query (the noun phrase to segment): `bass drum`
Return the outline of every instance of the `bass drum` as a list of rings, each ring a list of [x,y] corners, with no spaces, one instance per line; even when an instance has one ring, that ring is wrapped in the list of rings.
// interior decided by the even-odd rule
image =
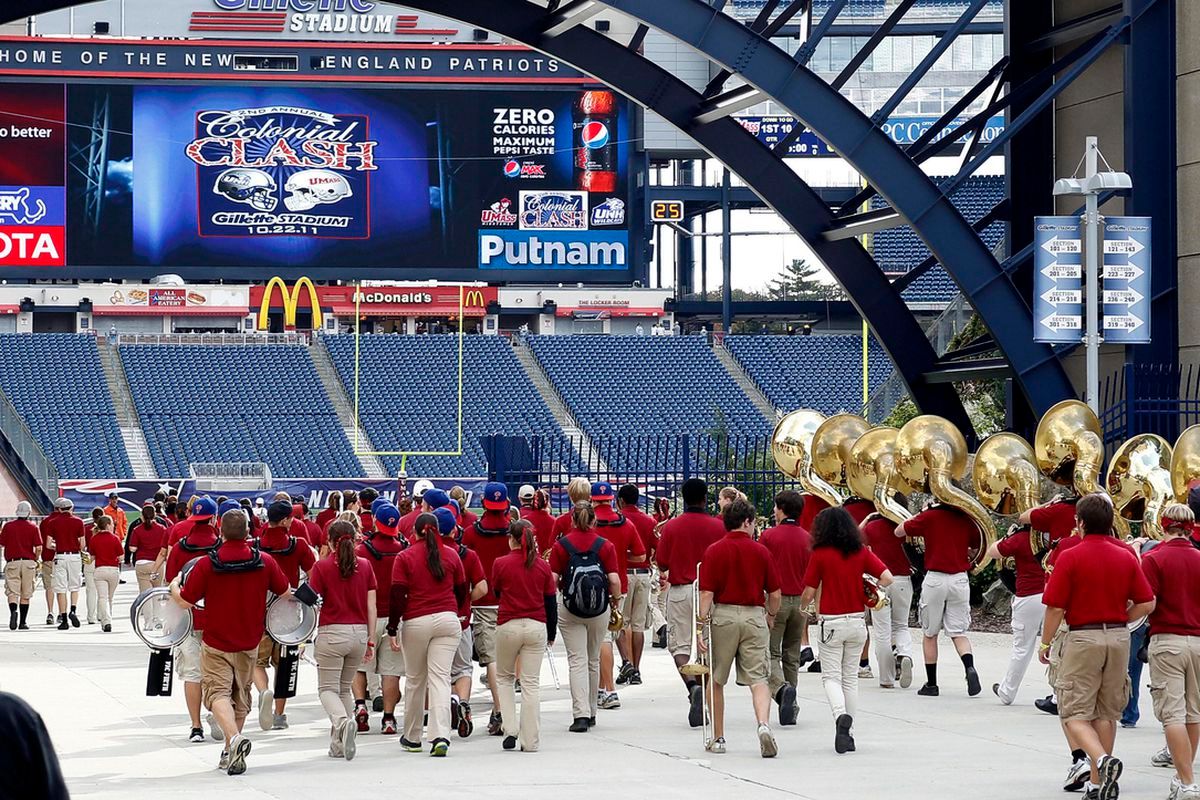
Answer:
[[[155,587],[143,591],[131,605],[130,618],[132,628],[136,635],[149,647],[156,650],[168,650],[182,643],[192,631],[193,621],[192,611],[177,604],[172,597],[168,587]]]
[[[290,597],[273,596],[268,603],[266,613],[265,626],[267,634],[276,642],[285,646],[297,646],[307,641],[317,628],[318,616],[315,608]]]

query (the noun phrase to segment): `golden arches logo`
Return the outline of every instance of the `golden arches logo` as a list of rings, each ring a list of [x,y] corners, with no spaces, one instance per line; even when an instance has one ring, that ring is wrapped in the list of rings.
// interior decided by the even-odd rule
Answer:
[[[471,289],[466,292],[464,302],[464,308],[476,307],[483,308],[486,306],[483,293],[480,289]]]
[[[257,326],[259,330],[267,330],[269,326],[269,317],[271,302],[275,289],[279,290],[283,305],[285,330],[296,328],[297,306],[302,291],[307,290],[312,310],[312,328],[317,331],[323,327],[324,320],[318,293],[312,281],[307,277],[302,277],[296,281],[290,291],[282,278],[275,276],[266,284],[258,315]]]

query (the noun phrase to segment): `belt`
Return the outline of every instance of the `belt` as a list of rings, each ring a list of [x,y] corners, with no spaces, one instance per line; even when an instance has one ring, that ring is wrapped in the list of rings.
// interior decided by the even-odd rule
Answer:
[[[1080,625],[1073,625],[1069,626],[1070,631],[1099,630],[1119,629],[1124,631],[1127,630],[1127,624],[1123,622],[1119,623],[1104,622],[1092,623]]]
[[[649,568],[628,568],[627,571],[628,574],[649,574],[653,571]]]
[[[7,563],[28,562],[35,562],[35,559],[31,558],[10,558]]]

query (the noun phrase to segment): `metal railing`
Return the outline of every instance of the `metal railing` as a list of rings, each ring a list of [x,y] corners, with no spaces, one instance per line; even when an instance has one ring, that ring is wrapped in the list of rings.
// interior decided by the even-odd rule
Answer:
[[[1139,434],[1151,433],[1162,436],[1173,444],[1179,433],[1191,425],[1200,424],[1200,363],[1126,364],[1102,382],[1100,394],[1101,420],[1106,446],[1110,451],[1129,438]]]
[[[59,475],[58,470],[37,442],[30,430],[6,394],[0,391],[0,431],[6,438],[16,454],[22,461],[34,479],[49,498],[57,497]]]
[[[285,344],[309,344],[311,337],[311,331],[282,333],[250,333],[172,334],[120,333],[115,337],[104,335],[109,344],[125,345],[252,345]]]
[[[190,478],[209,478],[249,479],[262,480],[269,484],[273,478],[269,465],[263,462],[198,462],[189,464]]]

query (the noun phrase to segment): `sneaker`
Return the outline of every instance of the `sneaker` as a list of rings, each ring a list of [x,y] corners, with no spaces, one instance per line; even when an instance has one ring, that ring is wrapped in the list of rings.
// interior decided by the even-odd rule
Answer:
[[[197,727],[192,729],[187,740],[191,743],[203,743],[205,740],[204,732],[202,728]]]
[[[339,724],[338,729],[338,737],[340,741],[342,754],[346,761],[352,761],[356,754],[356,742],[357,726],[347,719],[343,719]]]
[[[703,724],[704,718],[704,693],[702,688],[699,684],[695,684],[690,691],[690,707],[688,717],[689,726],[693,728],[699,727]]]
[[[1200,785],[1195,783],[1185,785],[1181,784],[1175,800],[1200,800]]]
[[[815,658],[811,647],[803,647],[801,651],[798,666],[802,667],[806,664],[815,660]]]
[[[716,754],[725,754],[727,751],[726,741],[724,737],[719,737],[709,743],[706,749],[711,753]]]
[[[505,751],[515,750],[517,745],[517,737],[510,735],[504,738],[502,744],[502,749],[507,750]]]
[[[273,717],[272,730],[286,730],[289,726],[286,714],[275,714]]]
[[[1089,779],[1091,766],[1090,758],[1085,756],[1082,760],[1073,762],[1063,783],[1063,791],[1074,792],[1082,790]]]
[[[227,771],[229,762],[229,754],[227,750],[222,750],[219,761],[218,768],[221,771]]]
[[[1052,695],[1042,698],[1040,698],[1034,701],[1034,704],[1037,709],[1051,715],[1058,716],[1059,712],[1057,703]]]
[[[1168,793],[1166,800],[1178,800],[1183,785],[1177,774],[1171,778]]]
[[[60,614],[58,617],[58,623],[57,630],[69,630],[69,623],[65,614]]]
[[[1121,728],[1126,729],[1134,729],[1137,725],[1137,721],[1121,720],[1120,723]]]
[[[460,714],[460,698],[456,695],[452,694],[450,700],[450,727],[455,730],[458,726]]]
[[[224,741],[224,736],[223,731],[213,715],[209,713],[206,718],[206,722],[209,728],[209,734],[212,739],[218,741]]]
[[[108,633],[112,632],[112,625],[107,623],[102,626],[102,630],[104,633]]]
[[[870,679],[874,677],[873,671],[869,664],[867,665],[860,665],[858,672],[858,677],[861,679]]]
[[[1085,790],[1084,796],[1084,800],[1098,800],[1099,794],[1098,787],[1088,784],[1088,786]]]
[[[81,623],[75,611],[71,611],[67,616],[71,626],[75,628],[79,628]],[[89,621],[89,624],[94,624],[94,621]]]
[[[656,632],[652,644],[652,648],[662,649],[666,649],[667,645],[667,629],[665,625],[662,625]]]
[[[251,741],[239,733],[231,739],[229,752],[228,765],[226,771],[231,776],[243,774],[246,770],[246,759],[251,751]]]
[[[760,753],[763,758],[772,758],[776,756],[778,752],[777,744],[768,725],[764,724],[759,724],[757,731],[760,747]]]
[[[981,691],[981,683],[976,669],[973,666],[966,668],[965,674],[968,690],[968,695],[973,697],[978,695]]]
[[[640,670],[634,669],[631,673],[628,683],[631,687],[632,686],[642,685],[643,682],[640,674]]]
[[[811,674],[814,673],[820,673],[821,669],[820,660],[815,660],[807,667],[807,672]]]
[[[401,736],[400,741],[400,745],[405,752],[418,753],[423,752],[423,746],[421,742],[412,742]]]
[[[438,738],[433,741],[430,755],[433,757],[443,757],[447,756],[449,747],[449,740],[442,738]]]
[[[273,702],[274,698],[272,690],[268,688],[259,694],[258,703],[258,720],[261,731],[268,731],[272,729],[274,721],[273,706]]]
[[[498,736],[502,734],[502,721],[501,714],[494,710],[490,715],[487,730],[488,736]]]
[[[369,713],[365,705],[356,705],[354,716],[357,732],[364,733],[369,732]]]
[[[470,704],[467,702],[460,702],[460,714],[457,726],[457,732],[460,738],[468,738],[473,732],[474,728]]]
[[[912,678],[913,662],[911,657],[907,656],[900,656],[898,660],[899,672],[899,686],[906,689],[910,687],[912,682]]]
[[[572,723],[568,728],[569,732],[577,733],[589,731],[588,718],[575,718]]]
[[[926,683],[918,690],[917,694],[921,696],[931,696],[935,697],[939,696],[940,692],[938,685],[934,684]]]
[[[1170,768],[1174,768],[1173,758],[1168,748],[1164,746],[1161,750],[1155,753],[1150,759],[1150,764],[1155,767]]]
[[[591,716],[587,718],[587,723],[589,728],[592,728],[596,726],[596,716]]]
[[[29,625],[25,622],[21,622],[18,626],[18,630],[24,631],[26,630],[30,630]]]
[[[88,625],[95,625],[98,621],[94,619],[88,619],[87,622]]]
[[[840,754],[854,750],[854,745],[852,735],[850,733],[853,721],[849,714],[842,714],[837,717],[835,724],[835,751]]]
[[[635,671],[631,662],[624,662],[621,667],[615,679],[615,683],[619,685],[624,685],[628,684],[630,676]],[[15,613],[13,618],[15,621]]]
[[[372,701],[372,710],[378,713],[382,713],[384,709],[384,701],[382,695],[375,697]]]
[[[615,692],[606,692],[598,704],[599,708],[612,710],[620,708],[621,704],[618,694]]]
[[[799,710],[796,701],[796,688],[786,683],[780,690],[778,717],[780,726],[791,726],[797,724]]]
[[[48,614],[46,618],[46,625],[55,625],[55,618],[53,614]]]
[[[10,630],[16,630],[18,626],[18,612],[15,610],[10,611],[9,627]]]
[[[1104,755],[1097,764],[1097,770],[1100,776],[1100,783],[1098,787],[1098,800],[1116,800],[1119,795],[1119,789],[1118,782],[1123,770],[1123,764],[1120,759],[1110,755]]]
[[[397,732],[397,724],[394,716],[384,716],[381,725],[381,735],[395,735]]]

